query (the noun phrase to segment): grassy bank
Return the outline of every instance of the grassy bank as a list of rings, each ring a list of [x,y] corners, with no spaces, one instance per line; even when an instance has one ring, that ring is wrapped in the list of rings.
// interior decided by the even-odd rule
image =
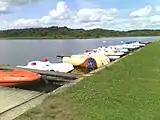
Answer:
[[[160,55],[159,50],[160,46],[160,42],[155,42],[133,55],[129,56],[107,68],[101,71],[90,77],[87,77],[83,80],[63,93],[58,94],[54,96],[49,96],[42,104],[35,108],[27,112],[15,120],[77,120],[141,120],[160,120],[160,113],[159,115],[160,108]]]

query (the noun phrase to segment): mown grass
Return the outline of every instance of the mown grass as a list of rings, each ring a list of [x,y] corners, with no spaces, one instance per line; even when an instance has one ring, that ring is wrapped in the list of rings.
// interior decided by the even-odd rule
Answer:
[[[160,42],[155,42],[133,55],[129,56],[107,68],[101,71],[90,77],[87,77],[83,80],[74,86],[70,88],[66,91],[56,95],[57,96],[49,96],[42,104],[35,108],[22,115],[15,120],[68,120],[160,120],[160,113],[159,115],[160,108]]]

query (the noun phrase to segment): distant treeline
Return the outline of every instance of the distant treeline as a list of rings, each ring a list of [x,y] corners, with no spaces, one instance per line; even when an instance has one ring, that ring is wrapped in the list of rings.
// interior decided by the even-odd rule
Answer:
[[[65,39],[74,38],[93,38],[110,37],[122,37],[139,36],[160,36],[160,30],[149,30],[145,29],[143,30],[139,30],[121,31],[110,30],[100,29],[93,29],[89,30],[79,29],[72,29],[65,27],[61,27],[51,26],[53,27],[43,28],[36,28],[18,29],[12,29],[8,30],[0,31],[0,38],[52,38],[56,39],[61,38]]]

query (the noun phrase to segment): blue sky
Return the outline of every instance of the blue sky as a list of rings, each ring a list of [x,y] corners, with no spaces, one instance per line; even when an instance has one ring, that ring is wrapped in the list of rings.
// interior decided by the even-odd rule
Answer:
[[[1,12],[0,20],[2,21],[0,29],[17,28],[22,27],[42,27],[55,25],[60,26],[67,26],[73,28],[81,28],[88,29],[97,28],[112,29],[116,29],[121,30],[123,26],[123,30],[133,29],[154,28],[159,29],[160,23],[160,0],[122,0],[107,0],[62,0],[64,1],[56,0],[21,0],[23,2],[19,2],[20,0],[0,0],[0,14]],[[34,24],[33,26],[33,22],[37,22]],[[58,4],[59,10],[57,7]],[[119,25],[122,24],[122,26]]]

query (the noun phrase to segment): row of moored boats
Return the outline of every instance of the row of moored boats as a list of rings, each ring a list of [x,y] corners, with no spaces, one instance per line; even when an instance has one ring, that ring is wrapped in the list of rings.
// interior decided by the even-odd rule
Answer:
[[[50,71],[67,73],[71,72],[76,68],[74,67],[79,67],[86,68],[90,70],[96,69],[108,64],[113,60],[119,59],[121,57],[129,53],[134,50],[147,45],[149,43],[143,43],[135,41],[131,42],[129,42],[121,45],[117,45],[105,47],[99,47],[95,49],[90,50],[86,50],[83,54],[72,55],[68,56],[61,56],[62,58],[62,62],[60,63],[52,63],[46,59],[46,58],[41,61],[30,61],[27,65],[21,66],[19,65],[15,67],[23,68],[26,68],[38,70]],[[0,86],[11,86],[19,84],[23,84],[40,80],[41,76],[42,75],[25,70],[15,70],[11,71],[0,71]]]

